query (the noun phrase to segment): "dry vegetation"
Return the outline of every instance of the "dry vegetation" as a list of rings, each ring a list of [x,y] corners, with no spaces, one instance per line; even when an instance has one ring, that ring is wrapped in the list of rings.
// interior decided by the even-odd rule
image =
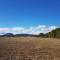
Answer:
[[[33,37],[0,37],[0,60],[60,60],[60,39],[49,38],[45,38]]]

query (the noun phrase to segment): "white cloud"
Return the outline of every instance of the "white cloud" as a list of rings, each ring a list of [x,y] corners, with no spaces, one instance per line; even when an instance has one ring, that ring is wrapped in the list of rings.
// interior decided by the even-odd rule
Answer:
[[[9,33],[18,34],[22,33],[23,34],[35,34],[44,33],[51,32],[49,31],[53,30],[57,28],[56,26],[51,26],[41,25],[37,25],[39,26],[29,27],[30,28],[19,27],[7,28],[0,28],[0,34]]]

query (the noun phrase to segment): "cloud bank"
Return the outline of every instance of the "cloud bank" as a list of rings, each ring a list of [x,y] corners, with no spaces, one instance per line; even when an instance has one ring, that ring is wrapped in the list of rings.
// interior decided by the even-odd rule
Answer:
[[[49,32],[57,28],[56,26],[51,26],[41,25],[37,25],[39,26],[28,27],[30,28],[19,27],[7,28],[0,28],[0,35],[7,33],[20,34],[34,34],[45,33]]]

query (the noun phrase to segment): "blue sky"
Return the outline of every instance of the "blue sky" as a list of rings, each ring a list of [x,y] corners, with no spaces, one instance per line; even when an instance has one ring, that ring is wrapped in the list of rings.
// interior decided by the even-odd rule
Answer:
[[[27,27],[41,25],[56,26],[60,26],[60,0],[0,0],[0,27],[9,27],[7,28],[12,27],[20,27],[18,26]]]

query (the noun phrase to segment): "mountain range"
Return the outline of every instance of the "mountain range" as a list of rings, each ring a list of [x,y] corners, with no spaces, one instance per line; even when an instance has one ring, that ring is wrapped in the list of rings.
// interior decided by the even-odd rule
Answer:
[[[33,37],[38,37],[51,38],[60,38],[60,28],[55,28],[57,29],[53,30],[52,31],[45,34],[41,33],[39,35],[27,34],[15,34],[15,35],[12,33],[6,33],[2,35],[0,35],[0,37],[24,37],[28,36]]]

